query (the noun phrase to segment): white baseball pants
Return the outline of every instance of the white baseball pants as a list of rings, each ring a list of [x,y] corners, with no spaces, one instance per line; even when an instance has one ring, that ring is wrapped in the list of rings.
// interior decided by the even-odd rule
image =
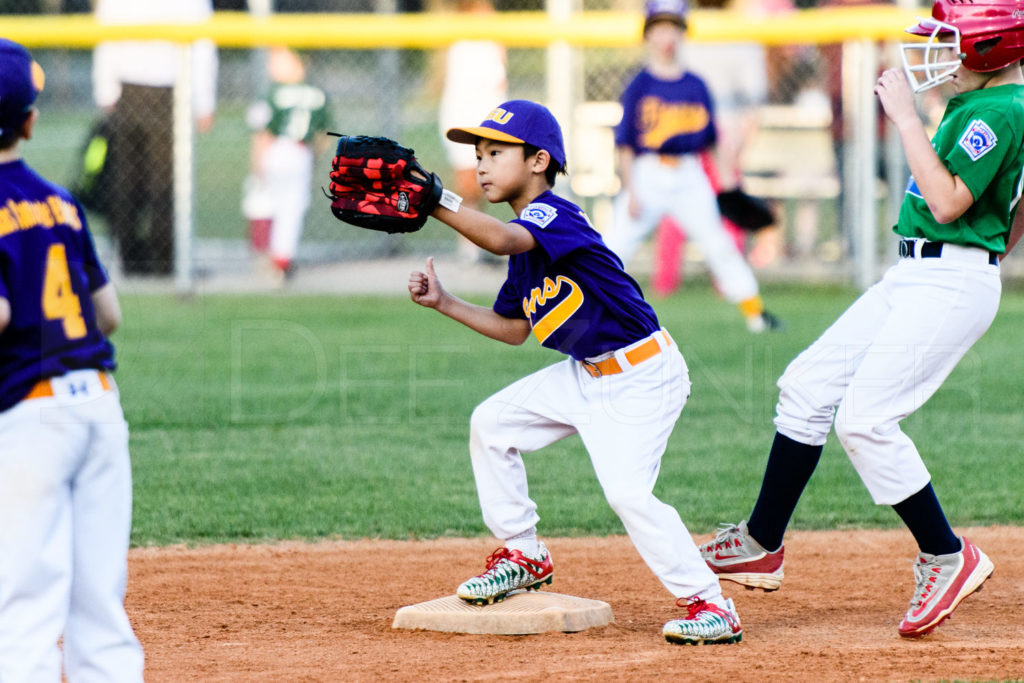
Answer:
[[[540,518],[529,493],[523,456],[577,432],[583,440],[608,503],[617,514],[644,561],[674,596],[712,599],[722,594],[716,577],[705,564],[677,511],[652,495],[667,441],[688,397],[690,386],[687,368],[677,346],[661,341],[663,352],[631,368],[620,351],[615,354],[625,372],[596,378],[587,373],[577,361],[568,359],[527,376],[488,398],[475,409],[471,420],[470,453],[484,521],[496,538],[507,539],[535,526]]]
[[[913,442],[900,428],[900,422],[924,404],[934,394],[968,350],[988,328],[997,312],[1001,291],[998,266],[988,264],[989,252],[946,244],[940,258],[905,258],[888,270],[879,282],[866,291],[840,318],[790,364],[778,382],[780,392],[775,423],[779,432],[803,444],[822,445],[834,420],[837,436],[876,504],[893,505],[918,492],[931,478]]]
[[[77,371],[52,380],[55,396],[25,400],[0,415],[0,681],[7,683],[61,682],[62,665],[58,640],[62,635],[64,671],[68,681],[142,682],[143,652],[126,615],[124,604],[132,501],[128,433],[116,389],[104,391],[95,371]]]
[[[271,233],[269,251],[272,258],[291,261],[295,257],[303,228],[306,213],[310,205],[314,155],[309,146],[279,135],[271,144],[267,151],[264,164],[264,172],[270,197],[273,205]]]
[[[629,212],[630,195],[624,191],[615,196],[613,212],[614,222],[611,230],[604,237],[605,243],[626,265],[664,216],[671,216],[686,232],[688,238],[698,244],[718,288],[731,304],[747,300],[758,294],[758,284],[749,265],[725,230],[718,208],[716,196],[696,154],[671,158],[672,164],[664,163],[658,155],[644,153],[633,161],[633,186],[642,209],[641,215],[634,219]]]

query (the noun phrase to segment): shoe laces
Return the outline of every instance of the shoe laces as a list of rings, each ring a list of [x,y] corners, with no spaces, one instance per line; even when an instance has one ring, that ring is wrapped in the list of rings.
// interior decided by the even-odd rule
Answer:
[[[721,608],[700,598],[693,597],[691,598],[680,598],[676,600],[676,605],[687,610],[687,615],[684,620],[699,620],[703,614],[714,615],[718,615],[725,619],[729,624],[734,626],[738,625],[737,618],[727,609]]]
[[[742,535],[738,526],[727,523],[722,523],[711,544],[708,544],[711,550],[716,550],[726,548],[738,547],[742,545]]]
[[[698,598],[680,598],[676,600],[676,605],[687,610],[687,614],[686,619],[694,619],[701,612],[708,608],[708,604],[705,600]]]
[[[485,571],[491,571],[501,560],[510,559],[511,553],[507,547],[500,547],[487,557]]]
[[[915,561],[914,569],[915,579],[916,583],[915,592],[911,602],[912,606],[919,606],[930,596],[941,575],[942,567],[935,556],[930,560],[920,557]]]

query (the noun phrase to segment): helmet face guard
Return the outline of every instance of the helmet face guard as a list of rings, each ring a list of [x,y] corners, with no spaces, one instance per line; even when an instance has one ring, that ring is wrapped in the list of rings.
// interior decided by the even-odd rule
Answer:
[[[918,18],[918,24],[908,30],[915,33],[927,35],[925,42],[901,43],[901,53],[904,70],[914,92],[918,93],[949,81],[960,66],[964,56],[961,50],[960,42],[961,34],[955,26],[930,18]]]

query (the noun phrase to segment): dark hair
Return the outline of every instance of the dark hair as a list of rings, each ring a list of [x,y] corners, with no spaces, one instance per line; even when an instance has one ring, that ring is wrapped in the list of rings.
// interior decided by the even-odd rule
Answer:
[[[31,108],[24,116],[20,122],[15,125],[4,125],[2,129],[3,133],[0,136],[0,152],[11,148],[21,139],[22,127],[31,115]]]
[[[549,156],[550,160],[545,172],[546,179],[549,185],[553,187],[555,184],[556,178],[559,173],[567,175],[567,165],[565,164],[558,166],[556,161]],[[523,143],[524,159],[535,155],[542,149],[528,143]]]

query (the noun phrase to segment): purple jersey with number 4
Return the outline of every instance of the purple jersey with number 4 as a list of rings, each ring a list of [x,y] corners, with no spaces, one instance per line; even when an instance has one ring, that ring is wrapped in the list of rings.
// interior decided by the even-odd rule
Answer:
[[[0,295],[11,304],[11,321],[0,334],[0,412],[20,402],[39,380],[79,369],[113,370],[115,366],[113,347],[97,327],[91,294],[109,280],[99,261],[81,208],[67,191],[39,176],[21,160],[0,164]]]
[[[594,357],[632,344],[660,329],[656,314],[644,299],[638,283],[625,272],[618,257],[608,249],[581,208],[547,190],[528,205],[514,222],[529,230],[538,244],[536,249],[509,257],[508,276],[499,293],[493,309],[502,316],[529,320],[535,335],[542,345],[562,352],[578,360]]]

